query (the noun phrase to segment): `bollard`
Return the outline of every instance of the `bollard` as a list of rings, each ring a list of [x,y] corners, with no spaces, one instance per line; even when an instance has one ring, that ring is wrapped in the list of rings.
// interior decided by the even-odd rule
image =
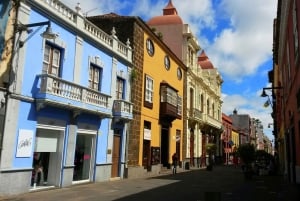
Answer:
[[[204,201],[221,201],[221,193],[219,192],[205,192],[204,197]]]

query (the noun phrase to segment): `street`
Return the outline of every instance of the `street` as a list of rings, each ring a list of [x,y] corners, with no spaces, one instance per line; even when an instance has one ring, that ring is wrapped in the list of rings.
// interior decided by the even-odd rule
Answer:
[[[264,200],[273,201],[294,201],[299,200],[298,194],[299,190],[296,186],[288,184],[284,181],[282,176],[255,176],[250,180],[245,180],[244,176],[240,168],[235,168],[231,166],[215,166],[211,172],[204,169],[194,169],[187,171],[181,170],[175,175],[169,174],[171,171],[160,176],[151,178],[128,179],[106,182],[75,185],[68,188],[54,189],[36,192],[31,192],[16,196],[0,198],[1,201],[32,201],[36,200],[43,201],[113,201],[203,201],[257,201]]]

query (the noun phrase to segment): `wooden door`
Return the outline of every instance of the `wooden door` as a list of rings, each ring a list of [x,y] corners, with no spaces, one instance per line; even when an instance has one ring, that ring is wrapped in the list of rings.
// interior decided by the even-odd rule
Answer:
[[[113,143],[112,160],[112,164],[111,177],[118,177],[119,175],[120,159],[120,136],[118,135],[114,135]]]

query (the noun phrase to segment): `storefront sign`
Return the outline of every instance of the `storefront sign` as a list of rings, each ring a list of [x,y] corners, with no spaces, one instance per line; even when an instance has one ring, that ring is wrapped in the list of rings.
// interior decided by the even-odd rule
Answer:
[[[20,129],[19,132],[17,147],[16,153],[16,157],[31,157],[33,145],[33,131],[31,130],[24,130]]]

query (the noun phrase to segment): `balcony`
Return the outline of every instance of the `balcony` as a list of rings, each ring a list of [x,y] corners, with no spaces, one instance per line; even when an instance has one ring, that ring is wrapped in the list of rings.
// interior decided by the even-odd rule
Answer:
[[[114,100],[113,107],[113,117],[117,119],[128,120],[132,120],[133,118],[133,107],[132,103],[129,102],[124,100]]]
[[[206,115],[206,120],[207,124],[209,124],[214,127],[219,128],[223,127],[222,126],[222,122],[209,115]]]
[[[200,110],[195,108],[191,108],[188,113],[189,115],[189,119],[191,120],[198,121],[203,120],[203,114]]]
[[[176,119],[181,119],[182,111],[182,99],[181,97],[177,95],[177,92],[167,86],[163,86],[162,88],[161,86],[161,92],[160,111],[160,117],[170,121],[172,121]]]
[[[38,110],[48,105],[56,107],[66,108],[75,112],[91,113],[104,117],[111,117],[111,109],[109,105],[109,100],[111,97],[109,96],[83,86],[67,81],[55,76],[47,74],[38,75],[38,85],[37,87],[39,90],[35,95]]]

